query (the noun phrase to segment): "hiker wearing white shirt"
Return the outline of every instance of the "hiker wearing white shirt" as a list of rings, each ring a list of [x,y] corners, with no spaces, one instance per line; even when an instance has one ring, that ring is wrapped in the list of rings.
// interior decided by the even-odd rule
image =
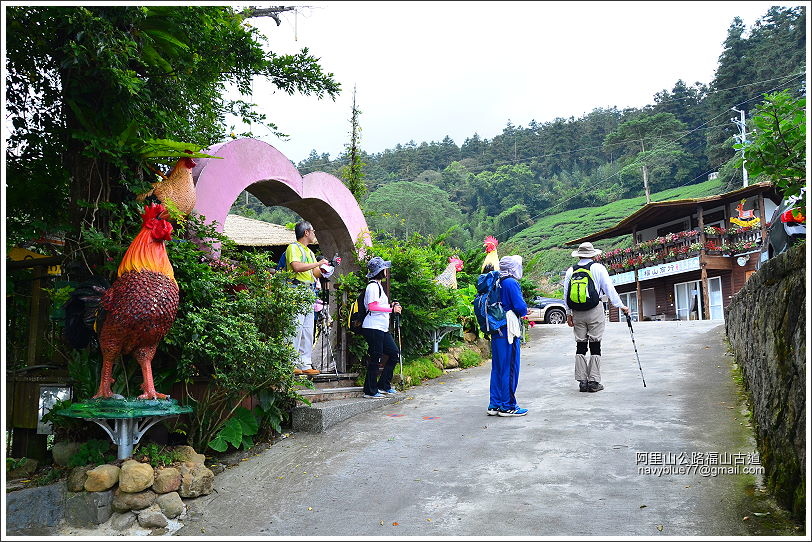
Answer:
[[[575,378],[579,383],[579,392],[596,392],[605,388],[600,382],[601,339],[605,328],[605,316],[603,303],[599,299],[607,295],[611,303],[625,313],[629,315],[629,308],[623,304],[611,281],[608,271],[602,264],[594,261],[594,257],[600,254],[601,250],[595,249],[591,243],[585,241],[570,255],[579,258],[578,263],[567,270],[564,282],[564,303],[567,308],[567,324],[574,329],[576,344],[575,369]],[[590,353],[588,363],[586,356],[588,348]]]

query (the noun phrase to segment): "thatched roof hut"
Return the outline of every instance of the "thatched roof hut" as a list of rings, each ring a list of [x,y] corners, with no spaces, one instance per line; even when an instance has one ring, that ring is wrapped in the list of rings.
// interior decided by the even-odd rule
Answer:
[[[224,224],[223,233],[240,246],[263,247],[286,246],[296,241],[294,231],[289,229],[284,226],[232,214],[228,214]]]

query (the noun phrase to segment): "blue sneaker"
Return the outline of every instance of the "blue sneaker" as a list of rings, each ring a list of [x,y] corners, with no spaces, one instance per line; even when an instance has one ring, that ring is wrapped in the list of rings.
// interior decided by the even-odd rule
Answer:
[[[487,411],[487,415],[492,416],[497,415],[498,411],[498,408],[492,405],[489,405]]]
[[[523,416],[527,414],[529,410],[522,408],[517,408],[509,410],[498,409],[497,414],[499,416],[504,417],[519,416]]]
[[[385,395],[379,392],[373,395],[364,394],[363,397],[366,398],[384,398],[385,396]]]
[[[379,390],[379,393],[388,394],[397,394],[398,392],[395,388],[391,388],[387,390]]]

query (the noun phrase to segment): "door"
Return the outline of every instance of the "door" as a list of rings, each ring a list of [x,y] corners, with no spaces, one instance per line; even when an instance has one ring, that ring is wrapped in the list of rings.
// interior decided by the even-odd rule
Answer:
[[[657,314],[657,310],[655,292],[653,288],[648,289],[642,289],[641,292],[642,299],[643,321],[649,316],[649,319]]]
[[[724,319],[722,290],[721,277],[713,277],[708,279],[710,314],[710,320],[722,320]]]
[[[679,283],[674,286],[675,292],[676,312],[678,320],[696,320],[701,319],[702,310],[700,281],[690,281],[692,282]]]
[[[623,304],[629,307],[631,319],[634,321],[639,321],[638,309],[637,302],[637,292],[630,292],[628,293],[620,293],[619,296]],[[625,321],[625,317],[621,317],[621,321]]]

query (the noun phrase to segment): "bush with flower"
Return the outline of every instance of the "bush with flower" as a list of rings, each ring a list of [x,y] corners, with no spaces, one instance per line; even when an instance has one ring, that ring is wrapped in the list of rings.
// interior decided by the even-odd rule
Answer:
[[[710,235],[719,236],[725,235],[728,231],[723,227],[709,226],[705,226],[703,229],[706,235]]]

